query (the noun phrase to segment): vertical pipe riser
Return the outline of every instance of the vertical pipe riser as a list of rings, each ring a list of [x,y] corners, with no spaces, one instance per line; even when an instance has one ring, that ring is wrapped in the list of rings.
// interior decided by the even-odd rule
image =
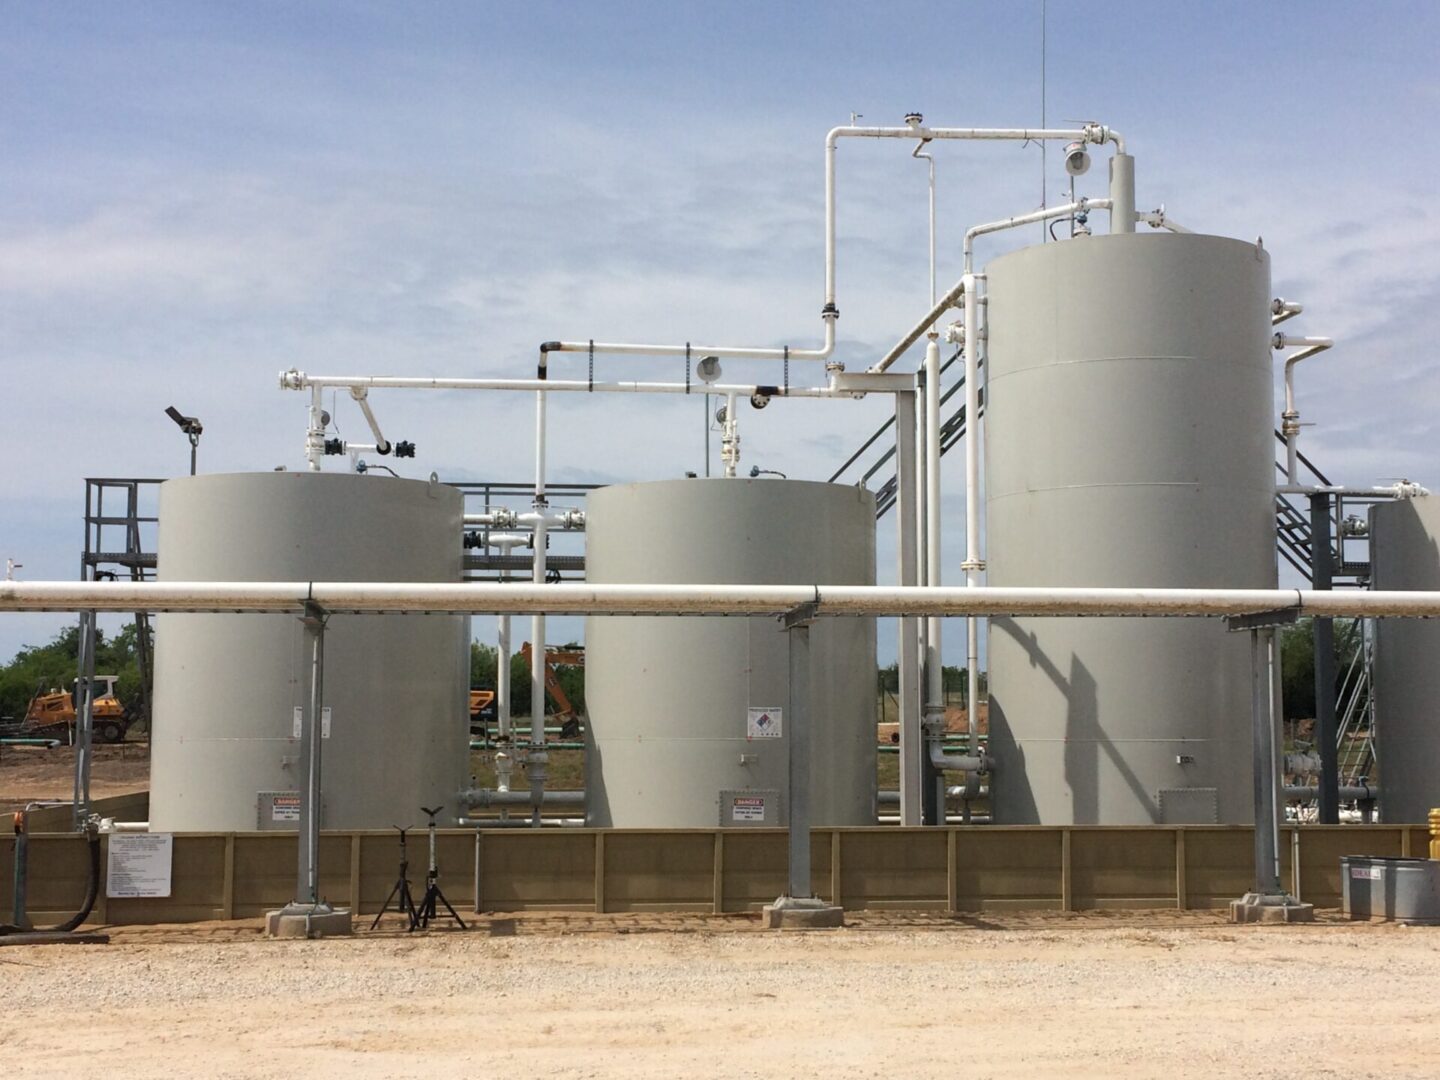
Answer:
[[[1127,154],[1114,154],[1110,162],[1110,190],[1111,208],[1110,233],[1134,233],[1135,227],[1134,158]]]

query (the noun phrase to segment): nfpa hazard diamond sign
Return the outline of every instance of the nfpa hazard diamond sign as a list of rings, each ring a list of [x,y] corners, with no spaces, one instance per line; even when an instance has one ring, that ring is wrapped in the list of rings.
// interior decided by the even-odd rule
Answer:
[[[764,708],[760,707],[752,707],[747,710],[747,739],[768,738],[777,738],[782,736],[782,709],[777,707]]]

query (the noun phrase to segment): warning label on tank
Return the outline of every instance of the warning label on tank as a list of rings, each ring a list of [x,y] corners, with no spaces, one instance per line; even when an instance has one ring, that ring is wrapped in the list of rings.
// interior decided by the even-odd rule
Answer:
[[[732,820],[737,822],[756,823],[765,821],[765,801],[763,797],[752,797],[736,796],[732,805]]]
[[[271,820],[275,822],[300,822],[301,808],[300,796],[297,792],[293,794],[275,794],[271,806]]]
[[[777,738],[782,736],[782,709],[777,707],[752,707],[747,710],[747,739],[766,738]]]

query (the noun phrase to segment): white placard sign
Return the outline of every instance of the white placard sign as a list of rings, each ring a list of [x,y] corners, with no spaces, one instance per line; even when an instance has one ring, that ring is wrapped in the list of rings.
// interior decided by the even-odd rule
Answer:
[[[765,819],[765,799],[761,796],[737,796],[734,800],[732,806],[732,820],[736,822],[763,823]]]
[[[293,710],[293,738],[298,739],[303,737],[304,707],[296,706]],[[332,712],[331,707],[326,706],[321,709],[321,735],[325,740],[331,737],[331,720]]]
[[[173,835],[157,833],[112,833],[108,840],[107,879],[106,896],[113,898],[165,898],[171,895],[173,852]]]
[[[778,738],[782,736],[783,724],[783,716],[782,709],[778,707],[750,707],[747,711],[747,739],[768,738]]]

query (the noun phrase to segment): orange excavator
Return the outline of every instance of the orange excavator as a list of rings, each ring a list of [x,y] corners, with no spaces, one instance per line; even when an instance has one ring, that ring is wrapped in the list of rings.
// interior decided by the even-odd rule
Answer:
[[[584,666],[585,654],[583,648],[565,649],[547,647],[545,651],[545,662],[544,679],[546,690],[556,707],[554,715],[560,724],[562,738],[576,738],[580,733],[580,715],[562,688],[555,670],[557,666]],[[533,673],[533,651],[531,643],[526,642],[521,645],[521,654]],[[544,717],[543,706],[538,713]]]

